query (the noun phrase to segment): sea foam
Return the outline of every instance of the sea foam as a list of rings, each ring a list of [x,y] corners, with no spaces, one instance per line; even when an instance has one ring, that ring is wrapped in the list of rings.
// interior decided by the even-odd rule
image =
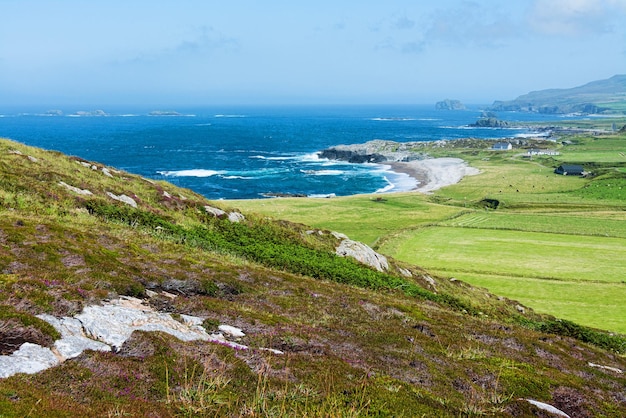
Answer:
[[[209,177],[225,173],[221,171],[210,170],[204,169],[187,169],[189,170],[165,171],[158,171],[159,174],[169,177]]]

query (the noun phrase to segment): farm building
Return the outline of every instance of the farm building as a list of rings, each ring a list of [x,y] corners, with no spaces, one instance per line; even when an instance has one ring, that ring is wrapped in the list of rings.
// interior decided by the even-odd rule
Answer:
[[[563,164],[556,168],[554,172],[557,174],[564,175],[576,175],[578,176],[583,175],[584,169],[584,168],[580,165]]]
[[[492,150],[511,150],[512,148],[512,144],[507,142],[497,142],[492,146]]]

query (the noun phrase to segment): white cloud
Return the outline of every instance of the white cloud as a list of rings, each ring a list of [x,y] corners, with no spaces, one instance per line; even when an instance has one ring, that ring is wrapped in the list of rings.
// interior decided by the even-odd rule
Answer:
[[[528,23],[534,30],[542,34],[566,36],[580,36],[613,32],[618,25],[623,25],[624,18],[626,18],[626,1],[622,0],[534,0],[528,12]]]
[[[438,11],[433,16],[431,25],[426,34],[427,39],[432,42],[440,42],[462,46],[496,47],[505,45],[511,39],[520,37],[522,33],[518,24],[507,15],[499,11],[497,7],[486,7],[480,4],[472,2],[463,2],[456,8]]]

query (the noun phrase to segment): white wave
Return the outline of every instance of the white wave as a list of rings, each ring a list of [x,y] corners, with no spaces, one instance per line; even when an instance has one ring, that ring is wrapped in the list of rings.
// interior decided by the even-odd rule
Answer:
[[[311,153],[309,154],[305,154],[298,157],[301,161],[312,162],[317,162],[322,160],[320,158],[318,153]]]
[[[519,138],[530,138],[543,137],[547,137],[551,135],[551,132],[545,131],[547,132],[522,133],[519,133],[514,135],[514,137]]]
[[[416,120],[415,118],[401,117],[377,117],[373,118],[370,118],[370,120],[375,121],[412,121]]]
[[[221,174],[224,174],[224,172],[220,171],[201,169],[187,169],[189,170],[165,171],[158,171],[159,174],[170,177],[209,177]]]
[[[209,123],[198,123],[200,124],[196,124],[193,126],[199,126],[197,127],[206,126],[210,126],[213,124]]]
[[[340,175],[344,174],[344,171],[340,170],[300,170],[305,174],[309,175],[322,176],[327,176]]]
[[[312,194],[307,196],[307,197],[312,198],[332,198],[336,197],[336,194],[334,193],[330,193],[328,194]]]
[[[386,165],[383,165],[381,170],[377,171],[384,173],[383,178],[387,184],[387,185],[375,191],[375,193],[385,193],[393,191],[407,191],[414,190],[419,183],[416,179],[405,173],[400,173],[392,171],[390,166]]]
[[[241,179],[246,180],[253,179],[253,177],[249,177],[237,175],[230,175],[226,176],[221,176],[221,178],[226,179]]]
[[[296,159],[299,157],[291,156],[272,157],[268,157],[261,155],[254,155],[249,157],[249,158],[256,159],[269,160],[276,161],[291,160]]]
[[[234,114],[217,114],[213,116],[216,118],[242,118],[246,117],[246,115]]]
[[[434,118],[419,118],[416,120],[423,121],[437,121],[442,119]]]

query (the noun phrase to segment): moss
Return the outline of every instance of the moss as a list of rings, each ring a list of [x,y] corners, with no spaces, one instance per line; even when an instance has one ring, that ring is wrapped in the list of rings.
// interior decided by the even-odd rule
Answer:
[[[31,326],[41,331],[45,335],[49,336],[54,341],[61,338],[61,334],[50,324],[28,313],[20,311],[11,306],[0,305],[0,320],[7,320],[11,319],[15,320],[25,327]]]

